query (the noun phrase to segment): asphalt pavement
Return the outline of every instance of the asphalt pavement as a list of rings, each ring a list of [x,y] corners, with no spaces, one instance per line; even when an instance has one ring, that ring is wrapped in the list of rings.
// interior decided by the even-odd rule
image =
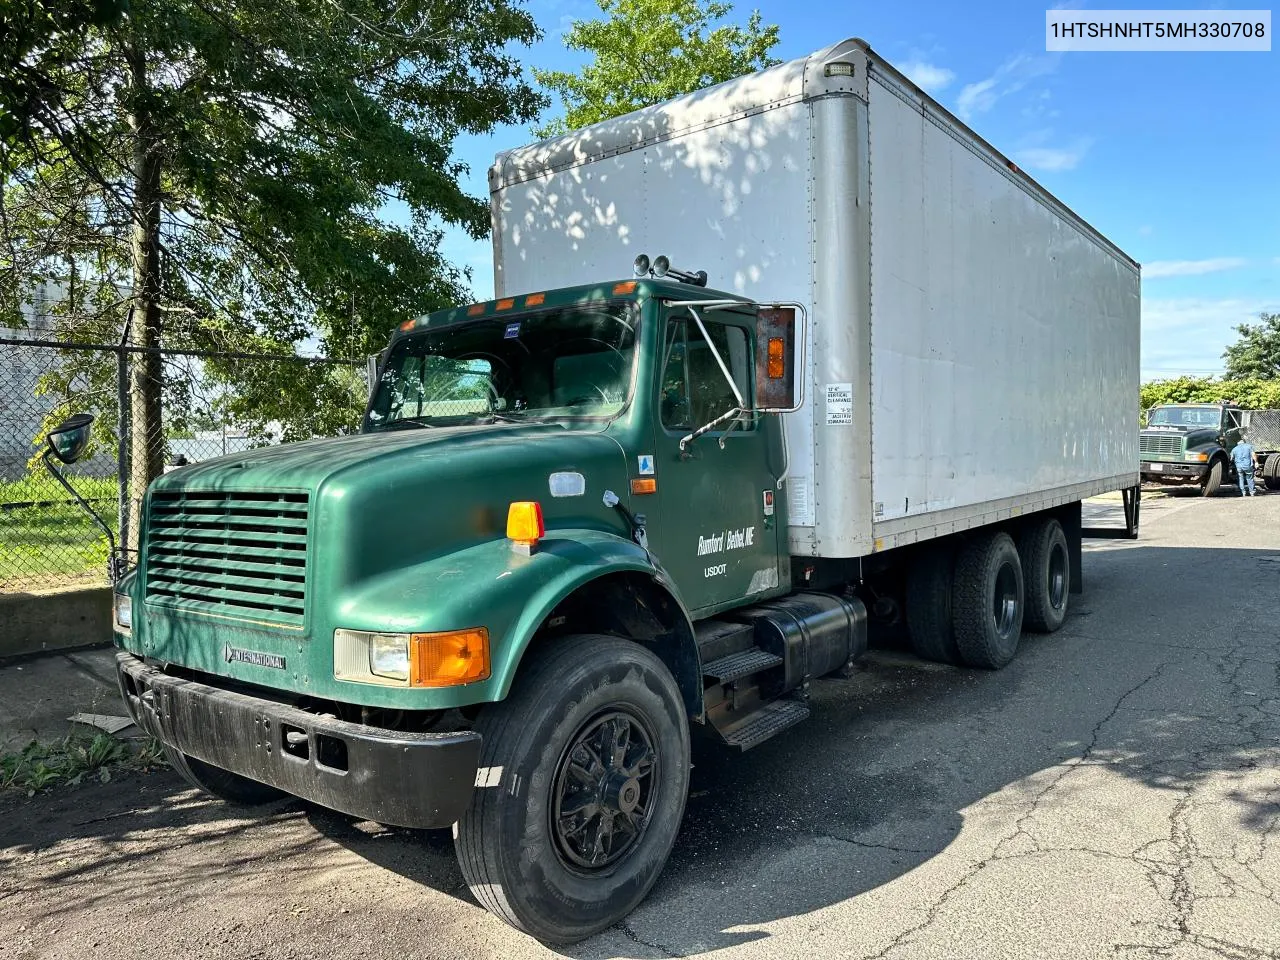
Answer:
[[[699,750],[682,833],[668,868],[647,901],[625,923],[576,947],[551,951],[488,916],[466,893],[447,834],[386,829],[287,801],[250,815],[187,792],[171,773],[140,775],[0,804],[0,958],[402,958],[651,957],[962,958],[1267,958],[1280,951],[1280,495],[1243,500],[1225,491],[1208,500],[1187,492],[1144,500],[1140,541],[1091,541],[1085,556],[1085,587],[1064,630],[1050,637],[1027,636],[1015,663],[995,674],[925,664],[895,649],[874,650],[852,677],[816,683],[810,721],[741,757]]]

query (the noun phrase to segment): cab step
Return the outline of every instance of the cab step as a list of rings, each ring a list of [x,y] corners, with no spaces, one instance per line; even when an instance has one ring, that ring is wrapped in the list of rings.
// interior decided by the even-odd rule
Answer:
[[[726,656],[703,665],[703,676],[723,685],[739,679],[774,667],[783,663],[783,658],[753,646],[752,648]]]
[[[751,650],[755,645],[755,632],[753,624],[709,619],[695,624],[695,636],[701,662],[707,664],[726,658],[733,654]]]
[[[735,747],[745,752],[804,720],[811,714],[808,706],[796,700],[784,699],[770,702],[753,711],[731,726],[719,733],[728,746]]]

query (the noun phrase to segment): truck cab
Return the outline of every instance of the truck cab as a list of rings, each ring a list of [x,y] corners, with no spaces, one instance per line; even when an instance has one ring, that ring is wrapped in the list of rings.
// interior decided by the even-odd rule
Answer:
[[[1234,479],[1235,471],[1229,456],[1231,449],[1240,441],[1242,424],[1240,408],[1232,404],[1187,403],[1157,405],[1147,412],[1147,422],[1139,437],[1142,480],[1169,485],[1199,484],[1203,496],[1211,496],[1226,479]]]

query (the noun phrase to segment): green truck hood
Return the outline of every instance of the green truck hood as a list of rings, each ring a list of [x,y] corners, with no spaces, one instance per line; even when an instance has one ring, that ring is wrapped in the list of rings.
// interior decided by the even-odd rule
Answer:
[[[254,450],[181,468],[157,480],[147,495],[149,503],[180,493],[190,497],[214,491],[225,494],[288,491],[307,494],[306,635],[324,635],[351,610],[352,599],[381,575],[444,558],[479,543],[504,538],[508,507],[512,501],[532,500],[541,503],[549,531],[557,527],[624,532],[619,516],[601,502],[605,489],[612,489],[627,503],[628,479],[626,461],[619,443],[593,425],[591,429],[554,424],[493,424],[474,427],[415,429],[304,442]],[[582,493],[553,497],[549,480],[553,473],[580,474]],[[235,550],[222,563],[233,570],[244,554]],[[153,547],[149,538],[142,565],[145,577]]]

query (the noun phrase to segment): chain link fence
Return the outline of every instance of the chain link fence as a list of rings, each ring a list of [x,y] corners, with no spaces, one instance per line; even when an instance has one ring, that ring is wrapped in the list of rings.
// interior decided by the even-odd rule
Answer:
[[[130,346],[24,338],[21,331],[0,332],[0,594],[102,582],[108,575],[109,539],[41,463],[47,431],[73,412],[94,413],[93,438],[88,453],[77,464],[63,469],[76,492],[98,512],[122,548],[129,549],[147,478],[177,467],[280,442],[353,431],[358,425],[368,388],[364,361],[188,350],[147,350]],[[146,442],[134,443],[135,423],[146,426]],[[150,416],[137,417],[138,398],[151,407]]]

